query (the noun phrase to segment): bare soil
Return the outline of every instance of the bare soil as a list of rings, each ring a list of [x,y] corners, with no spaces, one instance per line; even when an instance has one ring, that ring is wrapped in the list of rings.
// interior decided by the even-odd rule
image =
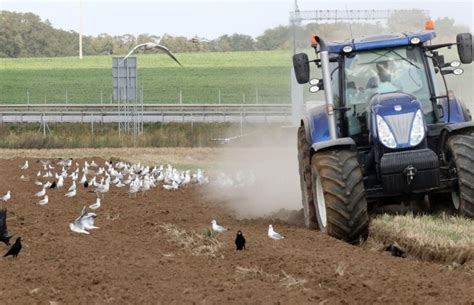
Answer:
[[[30,158],[29,181],[21,181],[19,166],[25,159],[15,158],[8,160],[0,160],[1,195],[10,189],[14,197],[9,202],[1,204],[8,208],[8,231],[24,238],[24,247],[17,259],[0,258],[0,299],[3,304],[255,304],[415,303],[420,304],[450,303],[471,304],[474,300],[474,273],[461,270],[449,270],[441,265],[410,259],[395,258],[386,252],[372,251],[350,245],[298,226],[267,218],[239,219],[226,207],[226,201],[208,198],[205,188],[193,186],[175,191],[167,191],[159,187],[142,196],[130,200],[124,189],[110,188],[97,212],[96,224],[100,229],[92,231],[89,236],[72,233],[67,225],[79,215],[83,206],[95,202],[95,194],[81,187],[76,197],[65,199],[65,190],[50,190],[50,204],[41,207],[33,204],[37,199],[33,194],[41,189],[33,184],[40,165]],[[199,234],[208,227],[212,218],[231,230],[216,237],[222,246],[215,257],[205,255],[197,256],[171,239],[161,225],[171,224],[190,233],[195,232]],[[247,240],[247,251],[236,252],[234,248],[235,231],[242,230]],[[267,227],[272,221],[275,230],[287,236],[284,240],[274,241],[267,238]],[[0,251],[6,251],[6,247],[1,243]]]

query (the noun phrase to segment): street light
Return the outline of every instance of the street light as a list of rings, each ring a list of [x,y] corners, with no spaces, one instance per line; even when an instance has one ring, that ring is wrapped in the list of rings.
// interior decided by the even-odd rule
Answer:
[[[146,42],[148,43],[143,43],[136,46],[121,60],[119,64],[121,64],[131,55],[138,49],[148,50],[155,49],[155,48],[161,51],[169,56],[177,63],[182,67],[182,65],[171,51],[166,47],[157,43],[151,42]]]

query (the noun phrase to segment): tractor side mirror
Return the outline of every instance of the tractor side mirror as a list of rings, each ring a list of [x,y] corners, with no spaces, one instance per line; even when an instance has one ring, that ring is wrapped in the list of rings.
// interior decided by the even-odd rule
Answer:
[[[459,33],[461,34],[457,34],[456,40],[458,53],[460,60],[463,64],[468,64],[472,63],[472,51],[473,53],[472,44],[472,37],[471,33]]]
[[[293,55],[293,65],[297,82],[300,84],[304,84],[308,82],[310,77],[309,68],[309,62],[308,55],[305,53],[301,53]]]

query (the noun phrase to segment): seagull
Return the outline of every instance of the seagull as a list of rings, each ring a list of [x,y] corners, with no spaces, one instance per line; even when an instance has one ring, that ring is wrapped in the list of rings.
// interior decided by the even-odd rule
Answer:
[[[94,210],[99,208],[101,206],[101,202],[100,198],[97,198],[96,202],[93,204],[89,205],[90,210],[91,209],[95,209]]]
[[[10,245],[10,238],[13,236],[8,236],[8,232],[6,223],[7,215],[7,211],[5,208],[1,208],[3,209],[0,209],[0,242],[2,242],[6,244],[7,246]]]
[[[86,230],[94,229],[98,229],[98,227],[94,226],[94,221],[96,217],[96,214],[87,212],[86,207],[83,207],[81,214],[74,222],[69,224],[70,230],[77,233],[88,234],[90,233]]]
[[[212,220],[211,223],[212,230],[215,232],[220,233],[227,231],[227,229],[217,224],[216,220]]]
[[[163,189],[164,188],[167,190],[175,190],[179,188],[179,184],[175,181],[173,180],[171,184],[172,185],[163,185]]]
[[[22,167],[21,165],[21,170],[25,170],[29,168],[29,165],[28,160],[26,160],[24,165]]]
[[[149,50],[155,48],[156,48],[166,54],[182,67],[182,65],[171,51],[166,47],[162,45],[156,43],[150,42],[146,42],[148,43],[143,43],[136,46],[121,60],[119,64],[121,64],[137,49],[142,48],[145,50]]]
[[[6,202],[10,200],[12,196],[11,195],[11,191],[9,190],[2,198],[1,196],[1,200],[2,200]]]
[[[42,206],[48,204],[49,200],[48,194],[47,196],[46,194],[43,199],[37,202],[36,205],[38,205]]]
[[[74,222],[69,224],[70,230],[76,233],[86,234],[90,234],[89,232],[85,230],[84,225],[82,222],[82,219],[86,214],[87,213],[85,207],[84,207],[81,214]]]
[[[36,193],[35,194],[36,197],[43,197],[46,193],[46,189],[47,188],[43,187],[42,191],[40,191]]]
[[[69,189],[67,190],[70,191],[76,190],[76,183],[74,180],[73,183]]]
[[[83,225],[84,229],[88,230],[95,229],[99,229],[99,227],[96,227],[94,224],[95,218],[98,216],[94,213],[90,213],[88,212],[82,217],[81,221]]]
[[[235,241],[236,246],[236,250],[246,250],[245,244],[246,242],[245,237],[243,235],[241,230],[238,230]]]
[[[278,233],[273,230],[273,227],[270,223],[268,230],[268,235],[270,239],[279,240],[284,238],[284,236]]]
[[[65,194],[66,197],[71,197],[69,198],[76,196],[76,192],[77,193],[75,189]]]

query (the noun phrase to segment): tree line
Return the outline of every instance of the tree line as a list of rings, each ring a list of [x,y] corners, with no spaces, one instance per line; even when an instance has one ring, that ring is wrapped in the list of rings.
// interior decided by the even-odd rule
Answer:
[[[386,32],[416,31],[424,28],[424,21],[428,18],[422,10],[408,10],[393,13],[386,23],[339,22],[333,23],[311,23],[303,25],[283,25],[268,29],[260,36],[254,37],[242,34],[223,35],[215,39],[209,40],[202,38],[190,38],[179,36],[164,36],[160,42],[175,53],[190,52],[215,52],[290,49],[295,45],[302,48],[309,46],[309,37],[315,33],[329,40],[338,40],[350,37],[378,34]],[[54,28],[48,20],[42,20],[39,16],[32,13],[22,13],[7,11],[0,11],[0,57],[40,57],[73,56],[78,54],[78,44],[79,34],[74,31],[68,31]],[[124,55],[137,44],[151,41],[156,42],[161,37],[151,34],[139,34],[110,35],[105,33],[95,36],[83,36],[83,55]],[[455,33],[469,31],[466,26],[456,25],[453,18],[444,17],[435,20],[436,31],[441,40],[450,40]]]

